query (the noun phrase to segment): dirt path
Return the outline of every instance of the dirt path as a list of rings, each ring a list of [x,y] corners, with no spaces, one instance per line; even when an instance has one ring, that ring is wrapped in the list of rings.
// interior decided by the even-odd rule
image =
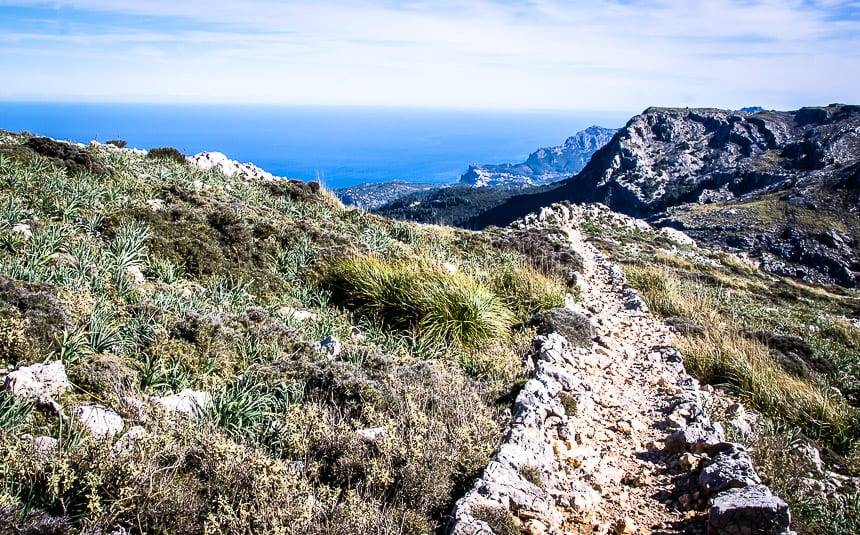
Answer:
[[[573,246],[583,257],[584,270],[580,279],[581,303],[592,317],[597,343],[593,350],[582,352],[576,366],[591,389],[593,404],[566,416],[568,428],[576,432],[558,450],[561,469],[559,487],[567,480],[580,488],[586,482],[600,497],[595,500],[581,500],[581,506],[567,507],[561,531],[568,533],[705,533],[705,518],[696,511],[696,487],[688,483],[690,467],[679,463],[678,456],[663,450],[664,442],[671,430],[666,417],[681,391],[677,375],[665,367],[666,349],[671,343],[671,334],[666,326],[653,320],[639,307],[635,296],[623,288],[623,275],[586,241],[577,229],[568,229],[568,235]]]

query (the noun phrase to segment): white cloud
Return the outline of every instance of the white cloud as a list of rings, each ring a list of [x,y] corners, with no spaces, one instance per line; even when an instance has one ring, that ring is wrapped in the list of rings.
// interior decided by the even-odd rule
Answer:
[[[636,111],[652,104],[733,107],[753,104],[784,108],[835,101],[858,101],[860,82],[860,22],[844,15],[856,2],[773,0],[752,1],[718,0],[698,2],[663,0],[632,2],[603,2],[536,0],[527,3],[475,2],[373,2],[177,1],[121,2],[98,0],[15,2],[0,0],[0,5],[42,5],[74,19],[63,34],[28,28],[0,34],[0,69],[11,75],[0,90],[0,98],[26,98],[34,80],[58,79],[56,99],[183,100],[336,104],[528,108],[613,109]],[[89,13],[112,14],[126,25],[94,27]],[[140,27],[138,17],[155,17],[152,27]]]

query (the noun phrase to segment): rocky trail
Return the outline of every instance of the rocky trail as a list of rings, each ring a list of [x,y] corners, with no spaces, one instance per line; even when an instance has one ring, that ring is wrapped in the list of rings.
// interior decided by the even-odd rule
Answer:
[[[721,424],[711,422],[702,408],[699,384],[684,372],[681,356],[671,346],[672,333],[667,326],[650,318],[646,307],[635,291],[627,287],[623,273],[583,239],[575,224],[563,225],[573,248],[583,257],[583,270],[579,280],[581,299],[556,312],[552,322],[557,331],[535,339],[534,372],[515,402],[511,427],[495,457],[469,493],[456,504],[450,531],[459,534],[519,533],[538,534],[693,534],[790,533],[788,506],[761,484],[743,447],[726,442]],[[561,220],[571,222],[571,212],[559,207]]]

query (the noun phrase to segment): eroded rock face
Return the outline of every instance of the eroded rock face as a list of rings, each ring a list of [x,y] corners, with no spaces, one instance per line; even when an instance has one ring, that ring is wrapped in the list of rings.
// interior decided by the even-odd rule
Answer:
[[[471,165],[466,173],[461,176],[459,183],[476,187],[489,187],[505,189],[513,189],[544,184],[569,177],[582,170],[595,152],[609,142],[617,130],[592,126],[568,138],[561,146],[541,148],[529,155],[527,160],[519,164],[509,163],[494,165]]]
[[[659,225],[677,228],[699,243],[747,253],[758,259],[767,271],[813,282],[835,283],[853,288],[860,282],[857,229],[860,215],[856,208],[860,195],[860,106],[834,105],[786,112],[766,111],[750,113],[711,109],[651,108],[631,119],[577,176],[541,189],[535,188],[511,197],[461,225],[477,229],[492,225],[501,226],[556,202],[600,202],[621,213],[650,219]]]

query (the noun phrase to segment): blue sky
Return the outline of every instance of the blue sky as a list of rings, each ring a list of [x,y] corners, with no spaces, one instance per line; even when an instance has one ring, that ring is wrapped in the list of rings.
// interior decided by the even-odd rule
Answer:
[[[619,110],[635,112],[650,106],[707,106],[733,108],[749,105],[786,109],[837,102],[860,103],[860,0],[712,0],[637,0],[593,2],[575,0],[367,1],[161,0],[127,2],[117,0],[0,1],[0,100],[147,102],[208,102],[520,109]]]

